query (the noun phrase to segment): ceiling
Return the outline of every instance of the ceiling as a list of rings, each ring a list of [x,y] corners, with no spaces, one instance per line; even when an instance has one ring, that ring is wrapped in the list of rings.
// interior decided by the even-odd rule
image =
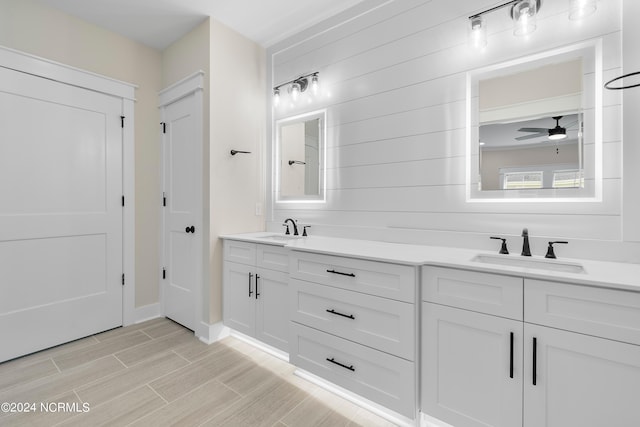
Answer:
[[[156,49],[161,50],[180,38],[209,17],[228,26],[264,47],[268,47],[285,38],[355,5],[364,0],[89,0],[37,0],[41,3],[102,27]]]

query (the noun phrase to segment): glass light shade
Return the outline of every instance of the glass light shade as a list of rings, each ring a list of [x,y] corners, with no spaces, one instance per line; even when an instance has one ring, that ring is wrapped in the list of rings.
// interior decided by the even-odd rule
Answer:
[[[301,88],[299,83],[295,82],[294,82],[291,87],[291,89],[290,91],[292,100],[295,102],[297,101],[299,97],[301,92]]]
[[[280,93],[279,89],[275,89],[274,91],[273,98],[273,105],[274,107],[278,107],[280,103]]]
[[[514,36],[525,36],[534,32],[536,28],[536,24],[537,4],[536,0],[522,0],[512,6],[512,17],[514,21]]]
[[[319,86],[318,77],[317,75],[313,75],[311,85],[312,94],[317,95],[319,91]]]
[[[572,20],[579,20],[584,18],[594,13],[597,8],[597,4],[596,0],[570,0],[569,19]]]
[[[482,49],[486,47],[487,43],[487,31],[485,22],[481,16],[470,18],[469,35],[469,45],[473,48],[478,49]]]

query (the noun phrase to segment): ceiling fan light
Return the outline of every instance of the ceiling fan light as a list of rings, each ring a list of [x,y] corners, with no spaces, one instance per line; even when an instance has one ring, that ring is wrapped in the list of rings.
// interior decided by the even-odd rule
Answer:
[[[549,133],[548,138],[550,140],[561,140],[567,138],[566,129],[562,128],[557,128],[557,127],[553,129],[549,129]]]

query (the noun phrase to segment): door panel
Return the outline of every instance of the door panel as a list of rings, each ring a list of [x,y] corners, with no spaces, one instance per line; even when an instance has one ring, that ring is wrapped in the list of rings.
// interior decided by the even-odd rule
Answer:
[[[612,426],[621,427],[636,427],[640,418],[640,407],[637,400],[640,395],[640,346],[534,325],[525,324],[525,367],[524,386],[525,400],[524,427],[564,427],[569,426],[592,427]],[[533,341],[536,337],[536,385],[533,385]]]
[[[0,207],[0,335],[8,344],[0,347],[0,361],[52,346],[118,326],[122,324],[122,132],[120,120],[122,101],[117,98],[0,67],[0,192],[2,199]]]
[[[256,289],[259,294],[257,297],[256,316],[256,338],[266,343],[282,350],[288,353],[289,327],[289,311],[287,307],[289,300],[289,287],[288,285],[289,277],[288,273],[263,269],[257,269]]]
[[[225,261],[223,273],[224,290],[223,295],[223,320],[225,325],[240,332],[250,336],[255,336],[255,321],[256,317],[255,298],[255,280],[254,267],[252,266]]]
[[[522,425],[522,322],[429,303],[423,301],[422,320],[422,411],[457,427],[514,427]],[[510,374],[511,358],[510,333],[514,333],[513,352],[513,379]]]
[[[168,269],[167,277],[163,284],[163,296],[164,312],[166,316],[190,329],[195,330],[195,305],[197,269],[196,258],[199,254],[195,233],[201,233],[200,227],[195,225],[196,212],[199,197],[196,193],[196,162],[200,160],[196,157],[194,112],[195,106],[195,95],[190,95],[166,106],[163,111],[166,129],[164,136],[164,185],[167,201],[164,213],[164,251],[165,265]],[[194,232],[186,231],[190,226],[194,226]]]

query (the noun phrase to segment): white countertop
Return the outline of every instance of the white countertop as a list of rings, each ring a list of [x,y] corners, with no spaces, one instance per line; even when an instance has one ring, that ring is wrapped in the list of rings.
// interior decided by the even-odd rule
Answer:
[[[544,261],[542,256],[524,257],[517,255],[498,255],[494,252],[457,248],[406,244],[316,236],[298,238],[266,232],[259,232],[221,236],[226,239],[283,246],[293,250],[365,259],[417,266],[428,265],[456,268],[509,275],[542,280],[548,280],[585,285],[620,289],[640,292],[640,264],[595,261],[591,260],[562,258],[554,262],[581,265],[585,272],[576,273],[563,271],[551,271],[543,269],[479,262],[472,260],[479,255],[516,258],[512,261],[525,259]]]

